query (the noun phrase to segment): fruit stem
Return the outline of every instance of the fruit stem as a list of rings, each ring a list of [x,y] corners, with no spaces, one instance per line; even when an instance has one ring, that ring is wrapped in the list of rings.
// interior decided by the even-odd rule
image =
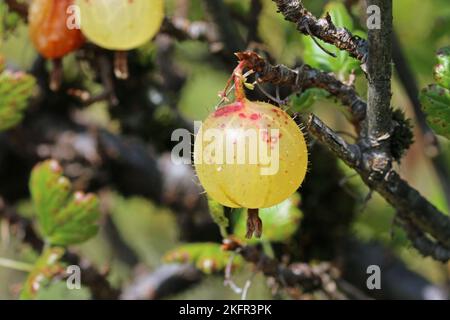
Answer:
[[[262,222],[259,216],[259,209],[248,209],[247,224],[247,228],[246,237],[247,239],[251,239],[253,235],[254,234],[256,238],[260,238],[262,234]]]
[[[237,102],[241,102],[243,103],[245,99],[245,93],[243,83],[244,80],[242,75],[246,64],[246,61],[240,61],[237,67],[233,70],[233,74],[231,76],[228,80],[226,85],[224,89],[220,94],[222,101],[226,99],[226,96],[229,88],[231,87],[232,83],[234,83],[235,89],[235,99]]]
[[[129,74],[128,66],[127,51],[117,51],[115,52],[114,61],[114,73],[116,77],[116,78],[124,80],[128,78]]]
[[[245,80],[243,78],[243,70],[245,66],[246,62],[245,61],[241,61],[238,65],[233,72],[234,81],[235,87],[235,95],[236,101],[240,102],[244,102],[245,98],[245,93],[243,84]]]
[[[50,74],[50,81],[49,86],[52,91],[57,91],[60,89],[62,81],[63,74],[63,70],[62,59],[60,58],[52,59],[53,67]]]

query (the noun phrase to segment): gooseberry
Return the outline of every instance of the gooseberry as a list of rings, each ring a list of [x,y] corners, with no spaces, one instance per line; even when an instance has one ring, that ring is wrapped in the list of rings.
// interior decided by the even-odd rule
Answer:
[[[45,58],[52,59],[60,58],[69,53],[79,48],[84,43],[84,38],[80,30],[76,28],[69,28],[67,22],[70,17],[67,9],[74,4],[74,0],[33,0],[30,5],[29,12],[29,32],[31,40],[38,52],[42,54]]]
[[[235,70],[232,77],[235,85],[235,101],[216,110],[207,117],[198,131],[194,145],[194,161],[196,172],[201,184],[210,197],[223,205],[233,208],[248,208],[249,218],[247,222],[247,237],[251,237],[254,232],[259,237],[261,233],[261,222],[258,216],[258,208],[264,208],[271,207],[285,200],[297,190],[304,179],[307,170],[308,156],[306,143],[302,132],[293,119],[283,110],[271,104],[263,102],[256,102],[246,99],[243,84],[245,80],[242,74],[245,64],[243,60]]]
[[[81,24],[81,28],[86,37],[94,43],[104,48],[112,50],[129,50],[138,47],[151,39],[158,31],[162,23],[164,15],[164,5],[163,0],[76,0],[80,8]]]

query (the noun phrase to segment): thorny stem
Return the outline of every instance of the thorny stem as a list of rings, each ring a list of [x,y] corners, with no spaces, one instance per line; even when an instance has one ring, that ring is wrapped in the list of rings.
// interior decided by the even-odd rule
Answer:
[[[227,6],[223,0],[203,0],[204,4],[207,11],[216,25],[219,32],[220,37],[225,46],[229,51],[234,52],[245,48],[245,43],[241,37],[236,26],[230,16]]]
[[[335,26],[328,13],[324,18],[317,18],[305,8],[301,0],[272,0],[277,6],[279,11],[285,18],[285,20],[295,23],[299,31],[307,36],[311,34],[315,37],[327,43],[332,44],[339,49],[347,51],[353,57],[361,61],[364,69],[364,65],[367,54],[367,42],[359,37],[352,34],[342,26]]]
[[[350,167],[356,170],[366,184],[372,189],[376,191],[388,201],[398,212],[402,212],[419,228],[450,249],[450,219],[422,196],[418,191],[413,188],[405,181],[392,169],[385,175],[384,179],[372,179],[373,172],[368,165],[363,164],[367,161],[358,145],[354,144],[349,144],[328,127],[318,118],[313,115],[311,115],[307,125],[308,131],[332,151],[337,156],[341,159]]]
[[[391,99],[392,49],[392,0],[367,0],[367,6],[373,5],[378,6],[381,10],[381,27],[368,30],[369,52],[367,62],[368,96],[367,113],[368,138],[371,147],[379,151],[384,154],[377,155],[386,158],[390,157],[388,150],[388,146],[392,130],[392,115],[390,103]],[[386,168],[374,168],[377,170]],[[386,164],[388,169],[389,163]]]

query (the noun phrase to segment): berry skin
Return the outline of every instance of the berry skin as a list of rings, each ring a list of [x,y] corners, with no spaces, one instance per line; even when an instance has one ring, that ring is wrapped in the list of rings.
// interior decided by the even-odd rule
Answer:
[[[273,206],[285,200],[298,189],[304,179],[307,170],[308,156],[306,144],[302,131],[286,112],[268,103],[250,101],[244,98],[239,98],[236,102],[220,108],[208,116],[199,130],[194,145],[194,156],[195,168],[199,179],[206,192],[214,199],[223,205],[235,208],[264,208]],[[245,160],[243,164],[239,164],[235,155],[234,161],[226,161],[215,158],[216,154],[209,146],[213,140],[206,141],[206,134],[209,129],[217,129],[218,136],[215,136],[217,140],[236,145],[245,144]],[[262,145],[272,152],[278,149],[279,155],[271,161],[278,161],[278,167],[276,171],[269,170],[271,174],[262,174],[261,169],[271,167],[259,157],[256,163],[250,161],[252,153],[258,153]],[[254,150],[254,144],[249,143],[244,132],[249,129],[257,133],[258,147]],[[228,149],[224,148],[224,157],[227,156]]]
[[[29,10],[29,33],[31,40],[38,52],[48,59],[53,59],[60,58],[69,53],[79,48],[84,42],[84,38],[80,30],[76,29],[69,29],[67,26],[67,21],[69,17],[67,10],[69,6],[74,4],[74,0],[32,0]]]
[[[164,14],[164,4],[163,0],[77,0],[77,4],[80,6],[81,18],[81,28],[85,36],[94,43],[106,49],[126,51],[140,46],[151,39],[159,30],[163,20]]]

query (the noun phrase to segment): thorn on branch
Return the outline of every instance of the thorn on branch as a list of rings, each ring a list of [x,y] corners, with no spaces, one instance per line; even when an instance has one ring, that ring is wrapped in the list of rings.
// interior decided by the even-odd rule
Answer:
[[[298,29],[301,33],[315,37],[325,42],[333,45],[339,49],[349,52],[350,56],[354,57],[364,64],[367,56],[368,46],[367,41],[349,32],[347,29],[335,26],[328,14],[325,18],[318,18],[306,9],[300,0],[272,0],[277,6],[280,13],[282,13],[286,20],[295,23]]]

